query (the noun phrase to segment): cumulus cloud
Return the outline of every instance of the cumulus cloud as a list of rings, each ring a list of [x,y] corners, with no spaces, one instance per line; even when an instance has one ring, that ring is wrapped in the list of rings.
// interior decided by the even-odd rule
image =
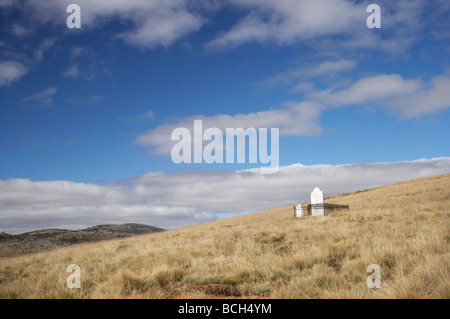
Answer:
[[[130,44],[151,49],[159,46],[168,47],[172,45],[177,40],[195,31],[199,30],[206,20],[198,15],[193,14],[189,12],[184,8],[168,9],[166,6],[161,9],[155,9],[158,11],[149,19],[148,17],[142,18],[137,18],[138,26],[135,30],[117,35],[126,42]]]
[[[280,45],[288,45],[300,42],[307,45],[353,50],[359,48],[383,50],[389,52],[400,52],[414,42],[423,26],[423,0],[412,1],[404,0],[382,2],[382,25],[389,33],[369,32],[366,26],[366,8],[370,1],[332,0],[317,1],[313,0],[226,0],[222,1],[210,0],[130,0],[126,1],[116,0],[80,0],[76,2],[82,8],[82,28],[102,26],[114,19],[119,19],[126,30],[118,32],[117,36],[130,44],[145,48],[166,47],[203,27],[215,13],[225,7],[242,10],[245,16],[232,25],[230,29],[219,33],[205,45],[212,50],[232,48],[249,42],[266,43],[274,43]],[[67,16],[66,7],[74,1],[68,0],[26,0],[19,3],[27,9],[27,18],[33,25],[51,23],[64,26]],[[432,14],[440,20],[444,20],[448,6],[440,4]],[[13,1],[3,0],[1,6],[20,6]],[[24,35],[23,29],[17,28],[12,31]]]
[[[450,79],[445,76],[437,76],[428,83],[424,83],[421,79],[405,79],[399,74],[380,74],[374,76],[364,77],[339,90],[330,89],[324,90],[314,90],[312,86],[306,84],[307,98],[302,102],[289,102],[279,109],[271,109],[253,113],[232,115],[220,114],[212,116],[197,115],[180,119],[174,123],[162,125],[143,133],[139,134],[136,140],[138,144],[151,147],[154,154],[163,155],[169,155],[175,142],[170,140],[172,131],[180,127],[193,131],[194,120],[203,120],[203,129],[212,127],[219,128],[223,133],[228,128],[280,128],[280,136],[315,136],[321,134],[322,130],[318,122],[321,114],[329,108],[375,103],[383,106],[405,118],[410,118],[433,113],[450,107]],[[350,61],[343,60],[335,63],[322,63],[317,67],[301,71],[317,74],[327,71],[349,69],[355,64]]]
[[[345,0],[341,1],[329,0],[318,1],[312,0],[281,0],[277,1],[265,0],[230,0],[226,3],[251,11],[250,13],[232,26],[230,30],[220,33],[205,46],[210,50],[222,50],[236,47],[246,43],[253,43],[287,45],[298,43],[314,46],[320,52],[324,47],[328,50],[337,49],[347,51],[361,48],[379,50],[394,53],[402,52],[406,48],[416,39],[421,28],[420,24],[423,1],[409,1],[401,0],[393,2],[382,2],[382,26],[389,30],[389,34],[368,31],[366,24],[368,1],[353,1]]]
[[[352,164],[342,165],[316,165],[308,166],[297,164],[281,167],[278,173],[273,175],[263,175],[256,169],[229,171],[169,173],[153,172],[137,177],[102,186],[64,181],[35,182],[21,179],[0,180],[0,231],[18,233],[40,228],[57,227],[74,229],[104,223],[140,222],[167,228],[171,228],[213,220],[239,213],[256,211],[293,204],[308,200],[311,190],[318,185],[326,196],[374,187],[411,179],[450,172],[450,158],[436,158],[404,162]]]
[[[428,84],[421,83],[419,90],[408,96],[399,98],[390,102],[389,105],[395,112],[400,113],[403,117],[408,118],[417,117],[424,114],[433,113],[450,107],[450,78],[445,76],[437,76]]]
[[[312,93],[311,96],[324,101],[329,105],[348,105],[360,103],[364,103],[371,100],[379,100],[412,94],[414,92],[419,88],[421,84],[419,80],[404,80],[401,75],[395,74],[392,75],[384,74],[362,78],[349,86],[348,88],[335,92],[331,89]]]
[[[5,86],[9,85],[14,82],[19,80],[27,73],[28,69],[26,66],[20,63],[12,61],[0,61],[0,86]]]
[[[14,45],[9,40],[5,39],[5,41],[0,41],[0,87],[10,85],[11,83],[19,81],[29,70],[29,69],[33,64],[41,62],[43,60],[45,52],[49,50],[57,40],[53,38],[49,38],[41,41],[41,43],[36,47],[32,46],[31,47],[27,41],[25,46],[29,48],[30,53],[28,54]],[[24,37],[34,32],[17,23],[14,23],[12,33],[16,36]]]
[[[342,106],[369,103],[378,103],[384,105],[389,109],[397,113],[404,118],[410,118],[432,113],[445,109],[450,107],[450,78],[446,76],[435,76],[429,83],[425,83],[422,79],[404,79],[401,75],[395,74],[381,74],[379,75],[362,78],[352,84],[347,88],[337,91],[330,89],[310,93],[309,97],[314,100],[318,100],[329,106]]]
[[[336,35],[348,31],[358,23],[363,22],[361,14],[364,10],[362,4],[353,4],[348,1],[339,1],[327,0],[323,1],[305,0],[296,1],[288,0],[273,1],[269,0],[234,0],[229,3],[251,10],[249,14],[233,26],[231,30],[219,35],[207,45],[208,48],[217,49],[237,46],[247,42],[273,42],[284,45],[293,43],[294,41],[310,39],[317,36],[330,35]]]
[[[341,48],[369,48],[395,52],[400,50],[413,42],[419,28],[423,1],[407,1],[383,2],[383,25],[390,30],[389,36],[382,36],[373,32],[368,32],[365,24],[367,15],[366,10],[369,1],[301,0],[226,0],[222,1],[208,0],[130,0],[126,1],[116,0],[80,0],[76,2],[82,8],[82,27],[90,28],[105,24],[113,19],[119,18],[126,30],[119,32],[118,37],[130,44],[145,48],[168,47],[178,40],[198,30],[205,25],[210,17],[224,7],[243,10],[247,15],[238,21],[228,30],[220,33],[205,46],[209,49],[221,49],[232,48],[248,42],[267,43],[275,43],[281,45],[288,45],[300,41],[308,45],[320,39],[328,46],[337,44]],[[59,25],[65,24],[67,16],[65,10],[72,0],[50,0],[46,1],[26,0],[24,5],[28,8],[29,20],[34,24],[54,23]],[[13,1],[4,1],[5,5],[14,5]],[[17,29],[20,34],[23,30]]]
[[[171,45],[177,40],[199,29],[207,20],[201,13],[217,7],[204,0],[130,0],[126,1],[118,0],[80,0],[76,2],[81,8],[82,17],[81,22],[82,28],[89,28],[101,25],[113,19],[118,18],[128,26],[127,30],[116,35],[130,44],[146,48],[154,48],[160,46],[167,47]],[[30,19],[36,23],[54,23],[65,25],[67,16],[66,7],[74,1],[68,0],[53,0],[45,1],[27,0],[26,4],[32,13]]]
[[[136,138],[136,142],[141,145],[145,145],[153,147],[153,153],[161,155],[170,155],[174,142],[170,140],[172,131],[178,127],[186,128],[193,133],[194,120],[202,120],[203,129],[212,128],[217,128],[224,132],[229,128],[253,128],[257,129],[262,128],[279,128],[281,136],[287,136],[291,135],[302,136],[314,136],[321,133],[321,129],[317,122],[321,111],[321,105],[314,103],[302,103],[290,102],[285,104],[283,108],[279,109],[268,110],[252,113],[231,115],[221,114],[210,116],[199,115],[186,117],[172,124],[165,124],[143,133]]]

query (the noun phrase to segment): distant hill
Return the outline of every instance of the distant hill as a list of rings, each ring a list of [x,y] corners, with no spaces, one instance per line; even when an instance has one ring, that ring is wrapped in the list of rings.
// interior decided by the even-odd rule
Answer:
[[[163,231],[164,229],[148,225],[131,223],[115,225],[110,224],[104,225],[99,225],[79,230],[55,229],[46,229],[27,232],[22,234],[14,235],[3,233],[0,234],[0,257],[10,256],[36,252],[50,249],[62,246],[70,246],[76,244],[88,242],[95,242],[103,240],[126,237]]]

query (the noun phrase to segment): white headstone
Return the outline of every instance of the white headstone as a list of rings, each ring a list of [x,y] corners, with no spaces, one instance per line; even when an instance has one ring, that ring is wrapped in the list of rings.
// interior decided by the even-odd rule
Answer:
[[[323,196],[323,192],[319,189],[321,188],[316,187],[311,194],[311,204],[322,204],[324,203]]]
[[[302,204],[298,204],[297,206],[296,204],[296,217],[303,217],[304,215],[303,207]]]
[[[317,187],[316,187],[311,194],[311,203],[312,207],[311,211],[311,215],[314,216],[324,215],[324,207],[323,192]]]

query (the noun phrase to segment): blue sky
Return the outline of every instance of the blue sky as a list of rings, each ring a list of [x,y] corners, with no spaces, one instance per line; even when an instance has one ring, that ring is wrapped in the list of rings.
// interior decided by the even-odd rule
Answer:
[[[310,189],[322,182],[326,195],[423,176],[449,172],[450,109],[450,5],[448,1],[377,1],[381,8],[381,29],[367,29],[367,1],[251,0],[88,1],[80,0],[82,29],[68,29],[66,7],[74,1],[20,1],[0,0],[0,201],[5,208],[1,228],[12,232],[46,226],[75,227],[102,222],[144,222],[166,227],[174,227],[221,218],[222,214],[232,214],[272,207],[306,199]],[[280,127],[280,176],[267,177],[267,188],[282,187],[283,174],[295,167],[299,193],[292,192],[261,204],[254,186],[261,177],[254,175],[248,188],[210,205],[200,203],[205,196],[224,194],[219,176],[233,179],[247,169],[257,168],[259,164],[174,164],[170,157],[170,134],[174,127],[190,125],[195,117],[214,127]],[[98,217],[87,220],[75,203],[69,208],[63,202],[73,195],[79,200],[92,189],[109,198],[100,206],[84,207],[86,214]],[[157,181],[153,174],[162,174],[173,184],[166,189],[164,180],[159,187],[172,194],[168,197],[145,187]],[[381,179],[371,173],[355,176],[347,172],[349,168],[376,167]],[[57,208],[51,213],[40,216],[40,194],[48,194],[47,204]],[[180,185],[206,182],[214,179],[214,186],[186,191]],[[308,179],[310,172],[323,167],[322,178]],[[135,202],[117,200],[129,192],[136,195]],[[340,180],[342,187],[326,186],[331,178]],[[253,197],[257,203],[242,203],[244,197]],[[227,204],[231,201],[241,203],[242,207]],[[165,215],[167,209],[178,213]],[[385,173],[377,169],[389,166]],[[27,201],[19,200],[26,193]],[[171,196],[179,198],[177,205]]]

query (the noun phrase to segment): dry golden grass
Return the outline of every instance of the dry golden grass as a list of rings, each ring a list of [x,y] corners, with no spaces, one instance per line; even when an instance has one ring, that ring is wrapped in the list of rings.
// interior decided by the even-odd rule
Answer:
[[[5,298],[266,298],[450,298],[450,255],[448,250],[450,239],[450,174],[446,174],[333,197],[325,202],[350,205],[350,210],[335,212],[327,216],[294,218],[292,205],[285,207],[161,233],[75,246],[37,254],[0,259],[0,297]],[[66,267],[72,263],[79,264],[82,272],[82,289],[68,289]],[[366,267],[372,263],[381,266],[381,289],[368,289],[366,283]]]

